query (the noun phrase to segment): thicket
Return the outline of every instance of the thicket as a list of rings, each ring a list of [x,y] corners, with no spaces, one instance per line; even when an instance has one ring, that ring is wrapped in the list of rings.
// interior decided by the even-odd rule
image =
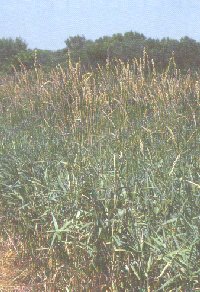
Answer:
[[[178,40],[168,38],[158,39],[147,38],[142,34],[130,31],[123,34],[118,33],[111,36],[104,36],[94,40],[89,40],[82,36],[76,35],[78,36],[69,37],[65,42],[65,46],[63,49],[55,51],[37,49],[37,57],[41,65],[48,70],[56,66],[58,63],[62,65],[66,63],[67,56],[70,52],[71,59],[75,62],[81,62],[87,70],[90,68],[96,68],[98,64],[105,65],[107,59],[120,59],[125,62],[133,60],[135,58],[140,58],[145,48],[148,53],[149,58],[154,60],[157,69],[161,72],[167,68],[169,58],[173,55],[178,68],[185,72],[189,69],[194,71],[199,69],[200,63],[200,43],[186,36]],[[34,68],[35,50],[28,49],[26,42],[19,38],[14,39],[0,39],[0,72],[5,73],[13,73],[13,66],[18,70],[20,70],[22,62],[26,69]]]

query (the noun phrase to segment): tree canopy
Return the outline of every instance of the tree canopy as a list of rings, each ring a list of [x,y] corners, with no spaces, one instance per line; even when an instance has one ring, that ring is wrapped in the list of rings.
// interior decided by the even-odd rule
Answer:
[[[164,69],[168,64],[169,58],[173,55],[178,68],[182,70],[197,69],[200,67],[200,43],[186,36],[178,40],[168,38],[158,39],[148,38],[141,33],[130,31],[123,34],[119,33],[114,34],[111,36],[103,36],[95,40],[86,39],[86,37],[82,35],[71,36],[65,40],[65,46],[63,49],[55,51],[37,49],[37,55],[38,63],[48,68],[65,62],[67,58],[68,53],[74,62],[81,60],[84,66],[94,67],[98,64],[102,64],[106,62],[106,59],[112,59],[119,58],[124,61],[128,61],[132,59],[141,57],[145,48],[146,51],[150,59],[153,59],[158,69]],[[9,38],[2,38],[0,41],[0,72],[10,72],[12,64],[18,69],[20,67],[20,63],[23,63],[28,69],[34,66],[35,50],[29,49],[25,41],[20,38],[13,39]]]

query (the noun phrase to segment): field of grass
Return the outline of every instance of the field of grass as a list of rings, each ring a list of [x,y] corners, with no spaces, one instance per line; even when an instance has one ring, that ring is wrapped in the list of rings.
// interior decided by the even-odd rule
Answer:
[[[171,291],[191,291],[200,288],[200,85],[200,73],[188,73],[183,75],[178,71],[172,58],[166,71],[158,74],[144,52],[143,59],[126,64],[118,60],[90,72],[85,72],[80,64],[66,63],[66,68],[58,66],[47,74],[37,63],[33,71],[28,71],[24,68],[12,79],[7,79],[0,87],[0,200],[1,218],[0,233],[3,238],[12,237],[20,256],[29,262],[30,270],[29,282],[45,283],[44,290],[51,286],[57,291]]]

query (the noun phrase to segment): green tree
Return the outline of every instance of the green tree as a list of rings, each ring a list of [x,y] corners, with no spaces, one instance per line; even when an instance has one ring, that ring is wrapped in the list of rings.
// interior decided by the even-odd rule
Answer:
[[[192,39],[186,36],[186,37],[181,38],[179,44],[179,48],[176,60],[179,67],[185,69],[193,68],[195,69],[199,68],[200,64],[200,43],[199,43]]]
[[[27,44],[20,38],[13,39],[11,38],[4,38],[0,39],[0,71],[8,71],[12,61],[14,57],[16,57],[19,53],[26,52],[27,50]]]

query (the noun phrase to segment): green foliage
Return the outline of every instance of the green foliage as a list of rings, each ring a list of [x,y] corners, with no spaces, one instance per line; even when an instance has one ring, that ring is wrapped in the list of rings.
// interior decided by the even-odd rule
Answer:
[[[6,71],[7,69],[11,64],[12,59],[17,56],[17,54],[24,52],[27,50],[27,45],[21,38],[17,38],[14,40],[10,38],[6,39],[7,38],[4,38],[0,39],[0,71]]]
[[[167,38],[159,40],[147,38],[142,34],[133,31],[122,34],[114,34],[110,37],[106,36],[100,38],[94,41],[88,40],[83,36],[70,37],[65,43],[74,61],[78,61],[80,59],[86,65],[95,66],[98,64],[105,64],[107,58],[112,59],[119,58],[125,61],[141,57],[145,48],[148,53],[149,57],[153,59],[156,65],[157,69],[161,70],[166,69],[169,59],[173,54],[178,68],[183,70],[194,69],[198,69],[200,65],[200,44],[194,40],[187,37],[182,38],[180,41]]]
[[[98,67],[98,65],[105,65],[108,59],[113,60],[119,58],[124,61],[130,61],[136,59],[142,58],[144,49],[148,52],[149,58],[154,60],[157,69],[161,72],[167,68],[169,59],[173,54],[173,56],[178,68],[182,70],[183,72],[189,69],[197,71],[200,66],[200,43],[186,36],[180,39],[180,41],[168,38],[158,39],[147,38],[142,34],[130,31],[123,34],[119,33],[108,36],[104,36],[94,40],[89,40],[82,36],[78,35],[69,37],[65,42],[66,46],[63,50],[53,51],[37,49],[37,62],[43,66],[45,70],[49,70],[59,64],[63,65],[66,64],[67,56],[70,55],[71,61],[76,62],[81,61],[85,69],[94,68]],[[13,39],[4,39],[0,39],[0,72],[5,72],[9,73],[13,72],[13,65],[18,72],[23,65],[28,69],[34,68],[35,56],[35,50],[28,49],[26,43],[19,38]]]
[[[5,236],[13,237],[19,243],[16,247],[22,257],[29,260],[33,281],[50,284],[55,291],[105,291],[109,289],[113,291],[191,291],[199,289],[200,277],[200,252],[199,245],[200,229],[199,220],[200,130],[200,94],[199,73],[181,75],[172,60],[164,73],[156,73],[144,52],[143,59],[125,63],[121,60],[110,62],[93,71],[84,72],[80,63],[73,64],[69,59],[67,67],[58,66],[47,74],[40,66],[28,71],[24,70],[13,79],[6,81],[0,88],[1,119],[0,128],[0,191],[1,219],[0,232]],[[114,36],[119,42],[122,35]]]

